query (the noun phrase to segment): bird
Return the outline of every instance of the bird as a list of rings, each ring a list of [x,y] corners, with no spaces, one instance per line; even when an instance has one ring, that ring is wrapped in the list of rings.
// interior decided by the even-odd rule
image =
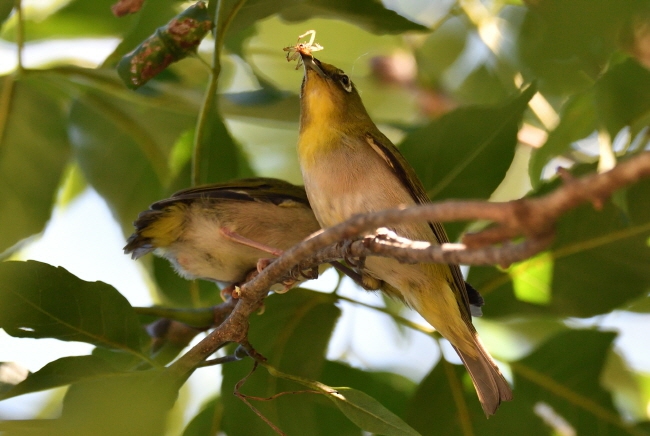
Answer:
[[[307,196],[317,220],[324,229],[340,223],[355,215],[394,208],[429,203],[430,199],[413,169],[395,146],[377,127],[370,117],[354,84],[341,69],[316,59],[309,50],[297,46],[304,66],[304,74],[300,91],[300,117],[297,150]],[[452,344],[469,372],[484,412],[488,417],[495,413],[501,402],[512,400],[512,390],[493,359],[480,340],[471,318],[471,305],[481,307],[482,299],[476,290],[466,285],[458,265],[432,264],[403,264],[392,258],[370,256],[365,260],[364,273],[387,293],[413,308],[445,338]],[[441,222],[423,222],[392,226],[390,230],[405,238],[439,244],[449,241]]]
[[[170,261],[179,275],[187,279],[202,279],[226,284],[225,293],[231,293],[235,285],[244,282],[249,274],[257,269],[260,260],[271,259],[321,229],[311,210],[304,188],[278,179],[257,177],[195,187],[179,191],[169,198],[153,203],[148,210],[141,212],[134,223],[135,231],[127,240],[124,252],[137,259],[150,252]]]

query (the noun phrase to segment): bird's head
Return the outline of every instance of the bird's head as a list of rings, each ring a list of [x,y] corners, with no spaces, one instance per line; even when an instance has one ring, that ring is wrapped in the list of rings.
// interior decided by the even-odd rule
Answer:
[[[332,65],[322,62],[315,58],[310,54],[301,54],[304,65],[304,76],[301,88],[301,131],[314,123],[330,126],[337,130],[350,131],[358,130],[359,126],[366,126],[372,123],[356,88],[348,76],[340,69]]]

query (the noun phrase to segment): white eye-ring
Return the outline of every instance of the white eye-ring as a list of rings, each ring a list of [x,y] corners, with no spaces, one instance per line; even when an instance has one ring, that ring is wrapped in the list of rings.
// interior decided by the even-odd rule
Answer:
[[[347,75],[342,75],[339,80],[343,88],[348,92],[352,92],[352,83]]]

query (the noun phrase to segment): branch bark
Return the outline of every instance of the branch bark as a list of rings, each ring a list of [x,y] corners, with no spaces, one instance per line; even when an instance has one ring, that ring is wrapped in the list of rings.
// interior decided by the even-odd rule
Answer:
[[[393,257],[405,262],[459,263],[476,265],[495,264],[507,264],[525,259],[547,248],[553,241],[555,224],[562,215],[586,202],[593,202],[596,207],[618,189],[634,184],[644,177],[650,177],[650,152],[644,152],[601,174],[593,174],[577,179],[565,180],[565,184],[545,196],[498,203],[479,201],[449,201],[354,216],[345,222],[318,233],[287,251],[251,280],[241,286],[240,296],[226,320],[203,340],[172,365],[169,370],[188,374],[225,342],[247,343],[248,317],[260,308],[271,286],[289,279],[299,271],[308,269],[322,263],[350,256],[361,257],[372,255]],[[406,240],[382,228],[400,223],[428,221],[447,222],[448,221],[489,220],[495,225],[477,233],[466,235],[460,244],[431,245],[427,242]],[[373,231],[371,236],[361,236]]]

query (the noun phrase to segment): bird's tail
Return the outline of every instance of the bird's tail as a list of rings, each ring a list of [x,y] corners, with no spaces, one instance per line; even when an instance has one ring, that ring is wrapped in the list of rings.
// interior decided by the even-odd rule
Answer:
[[[476,334],[474,334],[474,341],[476,345],[477,357],[473,357],[456,347],[454,347],[468,371],[472,379],[480,401],[486,416],[493,415],[502,401],[508,401],[513,399],[512,390],[492,358],[485,348]]]
[[[157,207],[158,203],[152,205],[152,209],[141,212],[134,223],[135,231],[128,239],[124,250],[125,254],[131,253],[134,260],[146,254],[153,251],[157,248],[163,248],[169,245],[179,237],[183,230],[185,205],[179,202],[167,205],[165,204]]]

